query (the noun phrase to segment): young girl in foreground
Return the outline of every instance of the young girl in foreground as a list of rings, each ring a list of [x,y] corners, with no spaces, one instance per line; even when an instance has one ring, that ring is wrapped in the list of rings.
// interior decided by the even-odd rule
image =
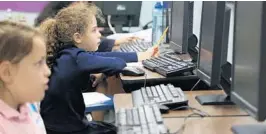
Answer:
[[[35,106],[28,103],[38,102],[42,100],[44,96],[45,90],[48,89],[48,78],[50,74],[50,71],[46,63],[46,50],[45,41],[43,37],[39,32],[34,29],[24,25],[6,21],[1,21],[0,24],[0,134],[45,134],[45,128],[40,115],[36,111],[32,113],[29,106]]]
[[[49,66],[51,67],[52,73],[49,84],[49,88],[46,93],[44,100],[41,103],[41,113],[48,134],[77,134],[100,133],[115,133],[114,128],[88,121],[85,115],[85,106],[82,95],[82,89],[88,88],[88,82],[90,79],[90,74],[95,73],[103,73],[108,76],[109,76],[119,73],[126,66],[126,62],[134,62],[143,60],[151,57],[155,52],[151,51],[136,53],[123,53],[115,52],[95,53],[99,46],[101,34],[99,32],[97,28],[96,18],[98,15],[98,8],[93,5],[89,5],[84,3],[79,3],[65,8],[58,12],[54,19],[48,19],[40,25],[40,29],[44,32],[48,39],[48,50],[50,57],[48,60]]]

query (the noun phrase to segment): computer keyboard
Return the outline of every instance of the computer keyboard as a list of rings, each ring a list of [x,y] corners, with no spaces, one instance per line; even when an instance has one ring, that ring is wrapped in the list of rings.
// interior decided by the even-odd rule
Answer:
[[[142,61],[143,66],[148,69],[152,71],[154,71],[166,77],[175,76],[182,74],[182,73],[194,70],[195,66],[195,64],[189,61],[184,61],[175,57],[171,54],[166,54],[161,56],[149,59]]]
[[[124,44],[121,44],[120,46],[120,50],[118,51],[125,52],[141,52],[145,51],[149,48],[152,47],[152,43],[150,42],[146,42],[138,40]]]
[[[117,111],[116,112],[116,125],[118,129],[118,134],[165,134],[169,133],[168,129],[166,127],[163,122],[163,119],[160,112],[158,107],[157,104],[151,104],[147,105],[144,105],[137,107],[125,109],[126,108],[122,108]]]
[[[144,104],[147,104],[154,103],[167,106],[170,109],[174,109],[181,106],[186,106],[188,105],[188,101],[184,93],[180,88],[176,87],[175,87],[171,84],[166,84],[168,85],[160,84],[162,85],[158,85],[144,88],[143,86],[140,90],[133,91],[131,94],[132,94],[133,105],[136,106],[140,106]]]

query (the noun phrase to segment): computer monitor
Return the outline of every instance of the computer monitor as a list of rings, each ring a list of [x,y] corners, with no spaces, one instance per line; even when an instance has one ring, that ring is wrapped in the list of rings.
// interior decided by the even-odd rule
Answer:
[[[200,79],[205,82],[210,86],[215,86],[219,84],[220,78],[222,54],[223,35],[228,34],[229,33],[224,33],[224,29],[228,29],[224,27],[225,9],[225,2],[219,1],[211,2],[207,1],[209,2],[203,2],[202,9],[201,30],[200,40],[199,47],[199,56],[198,63],[197,74]]]
[[[193,8],[194,2],[186,1],[175,1],[171,2],[171,10],[170,29],[170,48],[174,50],[177,53],[187,53],[188,49],[188,38],[194,34],[192,33],[193,27]]]
[[[204,0],[202,8],[201,32],[199,47],[199,52],[198,67],[196,72],[198,77],[212,88],[217,87],[222,88],[228,94],[230,94],[230,81],[229,83],[231,73],[230,66],[227,65],[227,60],[228,38],[229,34],[231,9],[227,7],[225,1],[216,1],[210,2],[212,1],[205,2]],[[222,94],[216,95],[208,95],[196,96],[196,100],[203,105],[223,105],[234,104],[230,100],[229,96]]]
[[[266,59],[265,61],[266,54],[265,52],[266,48],[265,43],[266,45],[266,24],[265,26],[266,14],[265,16],[266,7],[265,2],[237,2],[236,7],[235,29],[234,32],[234,53],[233,62],[234,66],[233,71],[234,71],[233,78],[233,82],[232,99],[235,103],[248,110],[250,114],[260,121],[266,119],[266,107],[264,103],[266,102],[266,74],[265,70],[266,66]],[[252,10],[246,10],[247,7]]]
[[[226,8],[224,20],[224,27],[222,47],[221,67],[221,71],[220,84],[221,87],[228,96],[228,101],[230,101],[230,97],[232,80],[231,77],[232,73],[232,61],[229,59],[232,59],[232,51],[229,49],[232,49],[232,44],[234,24],[234,3],[230,2],[226,2]],[[228,17],[229,16],[231,17]]]
[[[265,54],[266,46],[266,13],[266,2],[259,1],[253,2],[236,2],[236,9],[235,11],[236,15],[235,19],[234,40],[233,69],[233,86],[231,96],[232,101],[244,109],[252,116],[259,121],[264,121],[266,118],[266,104],[265,106],[266,98],[266,74],[265,70],[266,66],[266,52]],[[238,126],[233,126],[232,129],[235,134],[239,134],[242,132],[248,133],[265,134],[266,132],[266,125],[242,125]]]
[[[96,5],[101,9],[104,16],[105,16],[106,21],[107,22],[103,24],[99,24],[100,27],[108,27],[108,23],[107,25],[108,19],[108,15],[112,16],[111,17],[111,21],[110,19],[111,24],[115,26],[115,29],[117,33],[119,33],[123,32],[121,28],[127,26],[125,27],[139,26],[139,22],[140,14],[142,3],[141,1],[94,1],[95,5]]]

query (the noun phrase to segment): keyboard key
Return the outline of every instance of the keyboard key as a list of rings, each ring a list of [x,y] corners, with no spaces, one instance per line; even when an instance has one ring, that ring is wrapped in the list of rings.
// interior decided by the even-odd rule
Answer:
[[[163,120],[159,109],[157,105],[156,104],[152,105],[152,106],[155,116],[155,120],[156,118],[157,123],[163,123]]]
[[[149,98],[152,98],[153,96],[152,92],[150,87],[146,87],[146,91]]]
[[[142,134],[149,134],[148,127],[148,125],[147,124],[143,124],[142,126],[141,124]]]
[[[144,105],[144,109],[146,116],[148,125],[150,123],[154,123],[155,122],[154,117],[154,115],[152,109],[149,105]]]
[[[134,132],[134,134],[138,134],[141,133],[141,127],[139,126],[134,126],[133,130]]]
[[[162,84],[160,85],[163,92],[166,98],[166,100],[171,101],[172,101],[173,97],[171,93],[170,94],[169,89],[164,85]]]
[[[124,108],[121,108],[120,112],[119,113],[119,124],[122,125],[126,125],[126,112]]]
[[[134,125],[140,125],[139,114],[138,113],[138,109],[137,108],[133,108],[132,111],[133,115],[133,119]]]
[[[163,96],[163,91],[162,93],[161,89],[159,85],[158,85],[156,86],[155,86],[158,94],[160,97]]]
[[[126,110],[127,124],[129,125],[133,125],[133,117],[130,109],[128,109]]]
[[[182,92],[181,88],[175,88],[177,91],[180,97],[184,97],[183,90]]]
[[[132,95],[133,99],[132,97],[133,101],[133,105],[135,106],[138,106],[144,103],[144,101],[142,95],[141,90],[137,90],[132,92]]]
[[[146,90],[143,86],[141,89],[141,90],[144,102],[144,103],[148,103],[149,101],[149,99],[147,95]]]
[[[152,92],[154,97],[158,97],[159,96],[155,87],[153,86],[152,85],[151,90]]]
[[[161,101],[162,100],[158,97],[159,98],[154,98],[155,102],[160,103]]]
[[[148,124],[149,132],[151,134],[157,134],[158,133],[157,124],[153,123],[152,124]]]
[[[146,122],[147,124],[146,119],[143,107],[139,107],[138,110],[139,114],[140,124],[146,124]]]

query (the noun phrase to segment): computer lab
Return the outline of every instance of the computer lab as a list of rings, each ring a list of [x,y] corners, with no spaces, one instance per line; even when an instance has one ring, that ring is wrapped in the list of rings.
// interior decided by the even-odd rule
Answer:
[[[266,53],[264,53],[266,41],[266,2],[262,1],[0,1],[0,134],[136,134],[266,134],[266,104],[266,81],[266,74],[263,70],[266,66]]]

